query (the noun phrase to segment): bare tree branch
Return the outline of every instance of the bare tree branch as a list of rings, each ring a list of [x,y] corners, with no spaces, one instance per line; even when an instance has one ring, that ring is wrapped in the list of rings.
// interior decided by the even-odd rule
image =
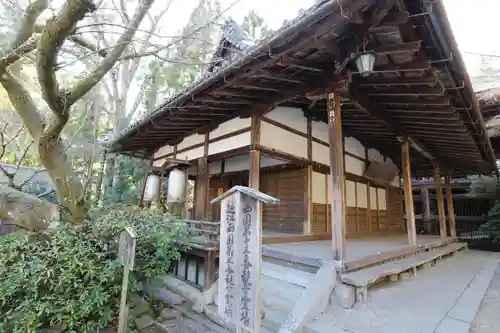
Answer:
[[[58,136],[68,118],[68,107],[63,100],[61,94],[55,73],[55,69],[57,54],[61,46],[73,30],[75,23],[83,19],[86,14],[95,10],[96,8],[91,0],[76,0],[72,1],[67,1],[57,16],[53,19],[48,21],[42,33],[37,46],[38,54],[36,67],[43,98],[51,109],[58,120],[52,124],[49,129],[51,135]]]
[[[37,40],[36,36],[30,36],[26,41],[16,48],[8,53],[4,57],[0,58],[0,75],[2,75],[6,68],[10,65],[17,61],[26,54],[34,50],[36,46]]]
[[[144,17],[154,1],[155,0],[143,0],[140,4],[128,26],[129,28],[117,41],[118,46],[113,49],[103,60],[99,66],[83,80],[76,84],[75,88],[69,93],[67,95],[67,105],[71,105],[84,95],[101,80],[104,75],[110,70],[119,59],[126,47],[128,43],[133,38],[135,31],[139,26]]]
[[[47,9],[49,2],[48,0],[36,0],[29,4],[24,13],[20,29],[16,37],[12,43],[10,49],[14,49],[18,47],[31,37],[33,33],[35,23],[37,19],[44,10]]]

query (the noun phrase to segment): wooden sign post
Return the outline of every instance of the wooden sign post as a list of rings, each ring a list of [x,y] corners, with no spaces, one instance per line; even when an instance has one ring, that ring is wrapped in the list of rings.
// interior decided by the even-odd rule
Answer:
[[[235,325],[238,333],[250,332],[255,333],[260,332],[261,318],[260,280],[262,259],[262,234],[261,207],[262,203],[279,203],[279,199],[272,197],[253,189],[242,186],[235,186],[225,193],[214,199],[211,203],[221,202],[221,220],[219,271],[219,296],[218,309],[219,313],[226,321]]]
[[[127,304],[127,294],[129,275],[129,271],[133,270],[135,259],[136,237],[135,233],[127,227],[121,232],[120,237],[118,259],[124,267],[123,280],[122,285],[120,306],[119,315],[119,320],[118,333],[125,333],[127,330],[128,307]]]

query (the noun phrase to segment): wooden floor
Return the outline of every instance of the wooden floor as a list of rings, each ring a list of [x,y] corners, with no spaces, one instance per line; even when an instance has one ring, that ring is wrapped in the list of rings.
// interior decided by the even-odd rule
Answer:
[[[351,270],[366,266],[392,258],[402,257],[417,251],[423,247],[434,247],[442,245],[442,243],[439,236],[417,236],[417,247],[408,246],[407,236],[390,236],[388,237],[367,238],[350,240],[346,240],[346,266]],[[318,241],[296,242],[290,242],[275,244],[269,244],[264,246],[264,255],[307,265],[319,267],[323,261],[328,261],[332,260],[332,247],[330,240],[322,240]]]

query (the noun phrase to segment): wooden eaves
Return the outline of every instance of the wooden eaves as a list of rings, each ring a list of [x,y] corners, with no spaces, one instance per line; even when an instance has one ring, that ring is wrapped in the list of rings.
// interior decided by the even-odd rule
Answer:
[[[456,174],[487,173],[494,171],[495,158],[480,109],[441,3],[437,2],[428,8],[425,1],[395,0],[379,1],[361,0],[325,1],[311,8],[289,25],[279,30],[275,35],[251,49],[246,54],[218,72],[196,83],[161,106],[156,113],[127,130],[111,146],[117,152],[153,151],[166,144],[178,144],[184,137],[216,128],[220,123],[236,117],[266,112],[278,105],[288,105],[302,108],[307,117],[326,121],[326,106],[324,100],[317,97],[332,89],[343,95],[342,110],[344,133],[356,137],[366,146],[378,149],[396,162],[400,161],[400,141],[407,138],[415,152],[411,154],[416,175],[430,176],[436,163]],[[378,54],[373,74],[365,79],[357,74],[352,59],[362,45]]]

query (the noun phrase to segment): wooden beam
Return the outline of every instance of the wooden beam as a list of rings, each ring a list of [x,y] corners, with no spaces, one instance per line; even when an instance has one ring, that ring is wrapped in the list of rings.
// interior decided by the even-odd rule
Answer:
[[[450,97],[441,97],[412,99],[404,99],[398,98],[394,96],[386,96],[381,98],[377,98],[377,104],[384,104],[398,106],[450,106]]]
[[[405,206],[407,227],[408,241],[410,245],[416,246],[416,233],[415,218],[413,197],[412,190],[411,174],[410,157],[410,151],[409,144],[406,139],[402,144],[402,155],[403,177],[404,186]]]
[[[371,78],[369,77],[365,79],[361,80],[362,79],[357,79],[354,83],[358,86],[362,87],[367,86],[385,86],[389,87],[396,86],[415,86],[419,85],[428,86],[433,86],[437,84],[438,80],[437,76],[432,76],[412,78]]]
[[[380,73],[403,72],[420,72],[429,70],[431,68],[431,64],[427,59],[422,61],[417,61],[408,63],[400,64],[389,64],[376,66],[372,72],[373,73]]]
[[[369,31],[372,32],[376,33],[377,32],[381,32],[387,30],[391,30],[398,27],[398,26],[406,23],[409,19],[409,13],[406,11],[402,12],[393,12],[386,15],[386,16],[379,26],[375,27],[371,27]]]
[[[441,183],[441,177],[439,164],[434,167],[435,188],[438,212],[439,218],[440,236],[442,241],[446,241],[447,237],[446,220],[444,206],[444,201],[442,188]]]
[[[407,135],[402,129],[394,120],[389,117],[387,112],[381,112],[361,93],[351,86],[349,90],[349,97],[358,103],[366,113],[372,117],[384,122],[386,126],[395,136],[400,137]],[[418,146],[418,150],[425,156],[431,160],[436,160],[436,154],[432,152],[421,143],[414,138],[408,138],[413,147]]]
[[[305,82],[302,80],[300,80],[292,75],[283,73],[273,72],[269,70],[262,69],[257,71],[250,77],[262,77],[272,79],[277,81],[281,81],[293,83],[303,84]]]
[[[325,69],[322,65],[316,62],[307,61],[295,58],[288,56],[282,56],[277,64],[293,67],[302,69],[315,72],[323,72]]]
[[[441,84],[437,84],[436,86],[432,87],[422,87],[416,88],[412,87],[410,88],[404,87],[400,87],[396,89],[392,88],[388,89],[379,89],[367,92],[367,96],[442,96],[445,91]]]
[[[448,173],[445,178],[447,208],[448,210],[448,219],[449,223],[450,235],[451,237],[456,238],[456,227],[455,218],[454,207],[452,191],[451,180],[451,173]]]
[[[412,42],[392,44],[383,44],[377,47],[374,51],[377,55],[389,55],[409,53],[414,53],[420,50],[422,41],[412,41]]]
[[[328,120],[329,147],[330,155],[330,170],[332,195],[331,199],[332,235],[333,259],[338,262],[343,262],[345,259],[345,222],[346,224],[345,191],[344,156],[343,151],[343,141],[341,117],[341,104],[340,95],[334,93],[330,93],[327,100]]]

